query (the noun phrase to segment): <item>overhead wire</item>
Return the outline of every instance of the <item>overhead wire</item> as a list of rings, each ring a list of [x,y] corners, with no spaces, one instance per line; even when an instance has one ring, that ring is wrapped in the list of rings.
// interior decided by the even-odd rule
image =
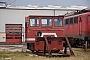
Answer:
[[[17,1],[15,0],[13,1],[10,3],[9,2],[10,5],[14,3],[15,2]],[[9,1],[10,1],[11,0],[9,0]]]

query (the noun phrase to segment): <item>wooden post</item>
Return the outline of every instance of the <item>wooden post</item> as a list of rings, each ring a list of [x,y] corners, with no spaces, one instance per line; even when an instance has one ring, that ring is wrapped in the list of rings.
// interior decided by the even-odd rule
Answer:
[[[45,37],[46,46],[48,47],[49,56],[53,55],[51,53],[51,52],[48,42],[47,38]]]
[[[87,40],[86,42],[85,40],[86,48],[85,52],[87,52]]]
[[[85,37],[85,52],[87,52],[88,42],[88,37]]]
[[[67,36],[66,38],[67,44],[68,44],[71,55],[74,55],[73,51],[69,42]]]
[[[67,54],[67,41],[65,39],[65,45],[64,54]]]
[[[44,56],[46,53],[46,41],[44,41]]]

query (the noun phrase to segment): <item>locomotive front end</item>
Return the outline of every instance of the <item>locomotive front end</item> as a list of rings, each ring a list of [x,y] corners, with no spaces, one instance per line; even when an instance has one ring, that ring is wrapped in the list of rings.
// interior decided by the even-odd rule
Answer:
[[[44,51],[44,50],[48,51],[49,48],[52,52],[60,52],[58,51],[63,50],[63,41],[62,37],[64,37],[64,33],[63,30],[64,32],[63,26],[62,22],[63,24],[63,16],[28,16],[27,18],[26,16],[25,29],[25,40],[27,44],[27,48],[33,52],[36,51],[40,52],[38,51]]]

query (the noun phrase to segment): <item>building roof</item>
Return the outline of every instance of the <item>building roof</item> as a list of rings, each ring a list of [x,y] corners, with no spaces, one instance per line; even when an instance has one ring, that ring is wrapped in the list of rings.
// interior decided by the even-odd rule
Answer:
[[[64,9],[68,10],[66,9],[75,10],[81,10],[87,8],[86,6],[73,6],[67,7],[54,5],[50,5],[42,7],[42,6],[33,5],[21,6],[16,6],[8,5],[4,2],[2,3],[1,1],[1,4],[0,9],[2,7],[14,9]]]

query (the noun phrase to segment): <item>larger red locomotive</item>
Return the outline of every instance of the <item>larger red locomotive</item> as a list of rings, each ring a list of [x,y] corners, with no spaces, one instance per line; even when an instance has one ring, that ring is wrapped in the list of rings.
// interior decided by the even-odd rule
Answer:
[[[56,52],[57,50],[57,52],[61,50],[63,50],[63,40],[58,39],[61,37],[64,37],[64,33],[63,30],[64,32],[63,25],[63,18],[65,17],[61,16],[29,16],[25,18],[25,40],[27,44],[27,49],[31,50],[32,52],[37,51],[44,51],[45,47],[44,49],[44,43],[45,45],[44,40],[45,36],[47,38],[49,47],[52,52]],[[48,46],[47,45],[46,50],[48,50]]]
[[[90,26],[89,28],[90,24],[90,10],[84,10],[86,9],[83,10],[74,12],[66,14],[64,20],[64,30],[65,28],[64,33],[66,37],[68,37],[71,42],[71,46],[77,47],[82,46],[82,44],[86,41],[88,41],[88,45],[90,45]]]

